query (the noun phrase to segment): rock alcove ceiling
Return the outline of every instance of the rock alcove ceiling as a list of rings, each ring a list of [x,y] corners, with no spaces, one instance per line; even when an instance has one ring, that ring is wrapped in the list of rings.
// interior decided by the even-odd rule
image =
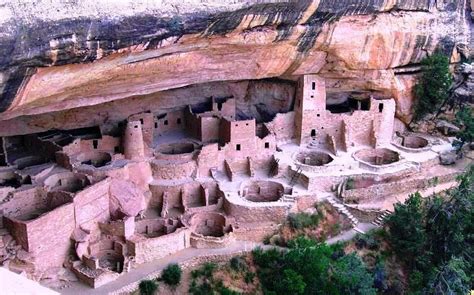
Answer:
[[[65,5],[40,3],[34,6],[13,0],[2,7],[0,46],[0,110],[0,135],[4,136],[37,132],[58,128],[69,129],[121,121],[131,114],[141,111],[151,103],[164,111],[207,100],[210,96],[221,97],[233,96],[241,99],[239,111],[265,116],[288,108],[293,97],[292,83],[303,74],[318,74],[326,80],[329,99],[339,100],[347,98],[349,92],[395,98],[397,105],[397,117],[407,123],[412,117],[412,91],[418,63],[427,54],[439,49],[451,56],[454,63],[463,55],[469,56],[470,33],[472,25],[469,3],[463,0],[437,1],[419,1],[405,0],[381,1],[346,0],[342,1],[321,0],[312,1],[208,1],[204,4],[199,1],[166,1],[162,4],[106,3],[87,1]],[[249,101],[246,97],[256,97],[258,101]]]

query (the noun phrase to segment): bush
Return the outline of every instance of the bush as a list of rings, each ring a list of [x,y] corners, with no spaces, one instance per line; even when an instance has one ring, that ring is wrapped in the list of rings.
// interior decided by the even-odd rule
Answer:
[[[170,264],[164,269],[162,273],[161,278],[166,284],[171,286],[175,286],[179,284],[181,279],[182,271],[179,265],[177,264]]]
[[[319,222],[320,216],[316,214],[300,213],[290,213],[287,218],[289,224],[291,228],[296,229],[303,229],[312,226],[316,226]]]
[[[231,269],[237,272],[242,272],[247,270],[248,268],[247,264],[244,258],[239,256],[234,256],[230,261],[230,265]]]
[[[346,190],[351,190],[355,188],[355,180],[351,177],[350,176],[347,180],[345,187]]]
[[[216,270],[217,266],[215,263],[209,262],[204,263],[199,269],[193,270],[191,273],[192,278],[194,279],[199,277],[212,278],[213,276],[214,271]]]
[[[285,269],[283,272],[283,279],[276,283],[276,287],[275,292],[278,294],[304,294],[306,286],[303,276],[299,274],[295,271],[291,269]]]
[[[426,114],[434,112],[449,96],[449,89],[452,82],[452,78],[449,69],[449,58],[441,53],[436,53],[423,59],[421,63],[423,72],[415,88],[415,94],[417,101],[415,108],[415,121],[423,118]]]
[[[282,252],[274,248],[265,251],[257,246],[252,252],[254,263],[263,268],[271,267],[279,261],[282,257]]]
[[[255,273],[248,271],[250,272],[246,272],[244,278],[245,283],[248,284],[253,283],[255,277]]]
[[[190,284],[189,293],[193,295],[207,295],[211,294],[230,295],[237,295],[240,294],[230,289],[225,286],[222,280],[216,279],[212,276],[217,268],[217,264],[209,262],[207,262],[198,269],[192,271],[192,279]],[[241,258],[239,257],[233,257],[236,258]]]
[[[154,281],[152,280],[144,280],[139,283],[139,291],[141,295],[153,295],[158,288],[158,284]]]
[[[356,238],[355,244],[358,249],[366,248],[370,250],[376,251],[378,250],[380,246],[380,242],[376,238],[371,235],[357,235]]]
[[[456,147],[458,152],[461,150],[465,143],[470,143],[474,142],[474,117],[471,108],[465,106],[456,113],[456,121],[461,127],[461,131],[457,133],[456,138],[457,139],[453,142],[453,146]]]
[[[336,223],[332,225],[330,230],[330,234],[333,236],[335,236],[340,233],[342,229],[342,225],[340,223]]]

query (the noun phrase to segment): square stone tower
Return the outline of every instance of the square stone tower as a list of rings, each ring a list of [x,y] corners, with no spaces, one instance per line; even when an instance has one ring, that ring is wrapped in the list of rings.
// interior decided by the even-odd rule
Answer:
[[[312,126],[317,126],[323,123],[326,110],[326,98],[325,81],[317,75],[304,75],[298,82],[295,106],[295,133],[298,143],[302,144],[309,141],[312,137],[316,136],[316,131]]]

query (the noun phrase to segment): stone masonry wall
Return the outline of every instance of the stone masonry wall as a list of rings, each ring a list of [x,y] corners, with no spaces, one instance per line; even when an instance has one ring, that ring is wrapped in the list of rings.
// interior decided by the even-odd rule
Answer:
[[[399,181],[391,182],[387,183],[383,183],[365,188],[349,190],[346,190],[343,195],[343,200],[346,202],[353,202],[366,201],[364,200],[379,198],[387,195],[396,194],[402,193],[403,191],[418,190],[422,190],[430,187],[432,179],[420,178],[413,178],[411,179],[403,179]],[[448,182],[454,180],[458,173],[454,172],[437,178],[440,183]]]
[[[139,264],[147,262],[161,258],[189,247],[189,239],[190,231],[187,229],[178,229],[176,232],[154,238],[144,238],[132,237],[127,243],[131,255],[135,255],[135,262]]]
[[[105,222],[110,219],[109,202],[109,193],[110,179],[106,179],[93,185],[76,194],[73,200],[74,205],[76,225],[84,229],[91,230],[98,228],[98,222]]]
[[[46,207],[47,198],[46,197],[46,193],[38,187],[34,187],[22,190],[18,190],[12,193],[12,198],[8,201],[0,204],[0,214],[3,214],[5,216],[15,217],[27,214],[34,212],[37,208],[41,208]]]
[[[61,267],[65,259],[68,255],[72,245],[70,237],[75,227],[74,212],[74,204],[70,203],[61,206],[37,218],[26,223],[28,242],[28,251],[34,254],[36,262],[35,265],[40,269],[46,269],[52,267]]]

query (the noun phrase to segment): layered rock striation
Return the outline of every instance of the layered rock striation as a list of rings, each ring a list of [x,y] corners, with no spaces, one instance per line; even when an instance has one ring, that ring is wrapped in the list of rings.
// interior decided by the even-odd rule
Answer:
[[[134,112],[116,114],[110,104],[126,111],[131,103],[138,104],[145,101],[165,109],[180,107],[174,100],[163,98],[168,94],[184,92],[193,100],[205,99],[201,90],[213,83],[224,83],[220,87],[240,81],[276,78],[291,81],[304,74],[318,74],[326,80],[329,100],[337,100],[355,92],[374,94],[381,97],[394,97],[397,103],[397,117],[408,123],[412,114],[412,89],[418,70],[417,65],[426,54],[440,50],[451,56],[454,63],[472,54],[472,24],[470,3],[465,0],[346,0],[340,1],[317,0],[313,1],[206,1],[206,5],[198,1],[164,1],[154,4],[140,4],[124,1],[118,4],[107,4],[103,1],[72,2],[66,6],[53,2],[34,5],[19,1],[6,2],[2,8],[0,44],[0,110],[0,135],[4,136],[42,131],[55,128],[77,128],[64,122],[77,122],[81,128],[124,119]],[[222,91],[221,96],[233,95],[234,90]]]

